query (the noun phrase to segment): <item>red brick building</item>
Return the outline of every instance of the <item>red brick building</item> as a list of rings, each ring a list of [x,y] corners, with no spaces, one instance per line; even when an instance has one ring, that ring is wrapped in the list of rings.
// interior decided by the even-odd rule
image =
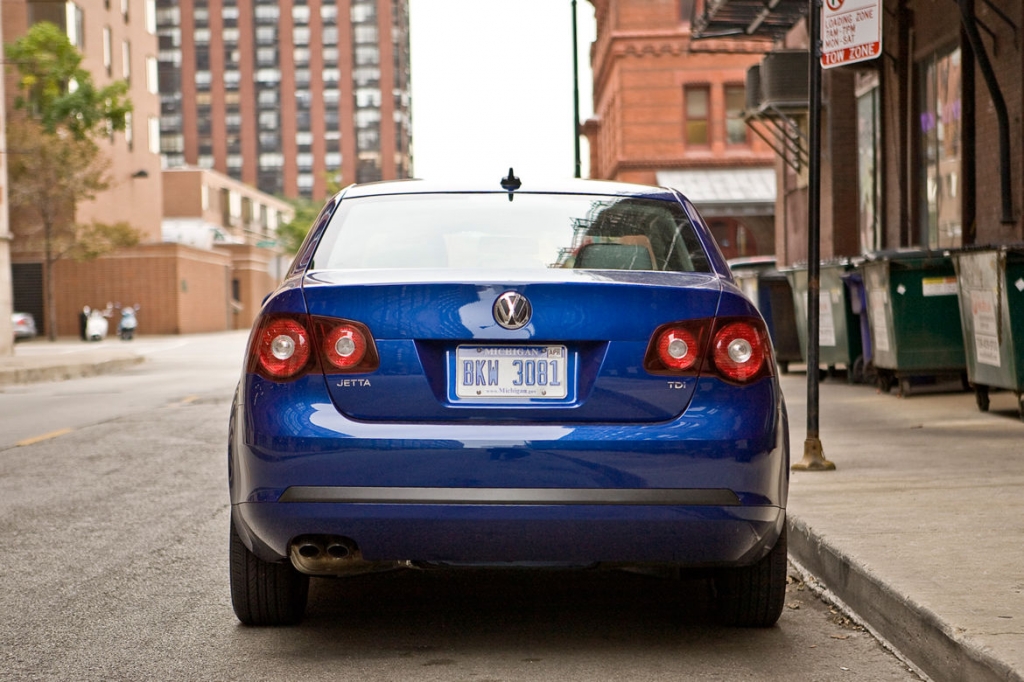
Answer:
[[[948,0],[882,0],[882,55],[875,59],[826,70],[822,73],[821,254],[823,259],[897,248],[947,249],[970,245],[1001,244],[1024,241],[1024,42],[1024,7],[1021,3],[955,2]],[[783,0],[761,8],[739,0],[698,1],[694,24],[697,35],[753,34],[776,40],[775,49],[807,51],[806,0]],[[796,142],[778,166],[779,209],[776,214],[776,252],[783,265],[807,260],[807,161],[798,159],[807,142],[796,135]],[[795,131],[806,134],[808,109],[806,90],[803,103],[785,112]]]
[[[744,123],[747,69],[757,63],[772,44],[761,39],[743,41],[693,40],[691,33],[692,2],[685,0],[590,0],[596,9],[597,38],[591,49],[595,116],[583,126],[590,145],[590,177],[677,187],[699,207],[728,258],[774,252],[775,170],[776,158],[772,148]]]

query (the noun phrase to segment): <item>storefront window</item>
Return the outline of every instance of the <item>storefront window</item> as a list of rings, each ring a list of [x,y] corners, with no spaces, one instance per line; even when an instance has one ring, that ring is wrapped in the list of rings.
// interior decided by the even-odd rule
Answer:
[[[920,245],[932,248],[960,247],[962,238],[961,207],[959,192],[961,153],[961,58],[959,47],[944,53],[939,53],[918,64],[920,98],[919,103],[920,168],[919,173]]]
[[[879,161],[881,154],[879,95],[878,77],[876,73],[871,73],[866,77],[858,79],[857,98],[859,219],[860,243],[862,254],[882,249],[882,238],[880,226],[881,192],[881,167]]]

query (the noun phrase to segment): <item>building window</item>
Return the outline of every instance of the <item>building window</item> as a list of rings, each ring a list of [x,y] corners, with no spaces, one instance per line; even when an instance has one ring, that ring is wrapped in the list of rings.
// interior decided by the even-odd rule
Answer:
[[[685,140],[688,145],[708,146],[709,142],[709,128],[708,124],[709,108],[709,88],[705,86],[686,86],[685,91]]]
[[[278,126],[278,116],[276,111],[264,111],[259,113],[258,119],[260,130],[276,130]]]
[[[80,50],[84,50],[84,39],[85,35],[84,26],[84,15],[82,9],[74,3],[70,2],[66,6],[66,32],[70,43]]]
[[[112,75],[112,36],[110,27],[104,25],[102,34],[103,48],[103,64],[108,76]]]
[[[279,82],[281,78],[281,75],[279,69],[271,69],[266,68],[262,69],[258,69],[256,73],[256,81],[263,84],[273,84]]]
[[[124,79],[130,83],[131,81],[131,49],[129,41],[124,41],[122,45],[122,74]]]
[[[918,64],[919,108],[919,125],[918,129],[920,156],[918,177],[920,245],[931,248],[960,247],[962,239],[961,208],[959,193],[961,154],[961,53],[958,47],[943,53],[938,53]]]
[[[260,45],[272,45],[276,46],[277,42],[277,31],[276,26],[257,26],[256,31],[256,42]]]
[[[127,112],[125,115],[125,120],[124,137],[129,151],[133,150],[134,135],[133,130],[133,122],[131,112]]]
[[[160,152],[165,153],[179,153],[183,151],[184,145],[184,140],[182,135],[178,134],[179,135],[165,135],[159,138],[160,140]]]
[[[257,22],[262,23],[268,22],[275,23],[278,21],[280,13],[278,5],[257,5],[254,10],[255,14],[255,18]]]
[[[148,119],[148,148],[151,153],[158,154],[161,152],[160,137],[160,121],[158,117],[154,116],[150,116]]]
[[[310,8],[306,5],[295,5],[292,9],[292,15],[294,24],[301,25],[309,24],[310,12]]]
[[[727,143],[731,145],[746,145],[748,141],[747,127],[743,117],[743,112],[745,105],[745,85],[726,85],[724,89],[725,99],[726,134]]]
[[[310,36],[310,31],[308,27],[304,26],[297,26],[293,28],[293,44],[298,46],[307,45],[309,44]]]
[[[129,0],[121,0],[120,7],[124,22],[127,23],[129,20]]]
[[[857,99],[858,151],[858,173],[860,242],[862,253],[868,253],[879,250],[883,247],[883,237],[881,231],[880,217],[882,182],[881,171],[881,131],[879,78],[876,71],[866,75],[858,75]]]
[[[156,12],[156,4],[155,0],[145,0],[145,18],[146,30],[151,34],[156,35],[157,31]]]
[[[158,61],[156,57],[149,56],[146,58],[147,74],[147,89],[152,94],[159,94]]]

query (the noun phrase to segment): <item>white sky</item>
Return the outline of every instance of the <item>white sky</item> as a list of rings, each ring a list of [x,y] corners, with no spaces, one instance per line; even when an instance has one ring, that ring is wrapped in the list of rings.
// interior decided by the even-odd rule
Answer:
[[[415,177],[433,179],[456,177],[493,177],[496,182],[513,166],[518,177],[572,178],[574,170],[571,0],[410,0],[413,159]],[[595,36],[593,6],[586,0],[577,0],[581,124],[592,114],[592,80],[589,63],[589,47]],[[582,177],[587,177],[588,155],[586,139],[581,137]]]

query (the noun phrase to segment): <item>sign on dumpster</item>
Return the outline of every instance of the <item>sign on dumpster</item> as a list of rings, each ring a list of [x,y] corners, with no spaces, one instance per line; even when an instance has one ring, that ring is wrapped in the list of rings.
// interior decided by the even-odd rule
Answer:
[[[882,37],[881,28],[881,16],[882,12],[880,0],[824,0],[822,7],[822,51],[820,61],[822,69],[826,69],[876,58],[881,54]]]

